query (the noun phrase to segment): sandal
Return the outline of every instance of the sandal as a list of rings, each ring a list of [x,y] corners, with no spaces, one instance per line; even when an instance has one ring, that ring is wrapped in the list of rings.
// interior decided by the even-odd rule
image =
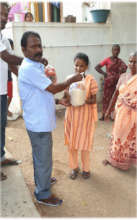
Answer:
[[[104,116],[101,116],[103,117],[99,118],[100,121],[104,121]]]
[[[80,170],[79,168],[75,168],[77,169],[73,169],[70,175],[70,178],[73,180],[75,180],[77,177]]]
[[[18,165],[23,161],[19,160],[9,159],[5,159],[5,160],[1,162],[1,166],[7,166]]]
[[[44,205],[51,206],[55,207],[61,205],[63,201],[64,200],[62,200],[58,198],[53,195],[52,194],[49,198],[43,199],[38,200],[37,198],[37,202]]]
[[[82,177],[85,179],[88,179],[90,176],[90,172],[83,171],[82,173]]]
[[[6,180],[7,178],[7,176],[2,172],[0,172],[0,181]]]

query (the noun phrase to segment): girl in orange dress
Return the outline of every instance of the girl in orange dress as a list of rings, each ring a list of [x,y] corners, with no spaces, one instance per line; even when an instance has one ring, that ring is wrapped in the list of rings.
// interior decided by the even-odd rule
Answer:
[[[132,164],[136,164],[137,160],[137,151],[136,147],[137,145],[136,141],[137,131],[137,52],[135,53],[130,55],[129,61],[129,65],[130,73],[128,73],[122,74],[118,82],[116,91],[115,92],[104,118],[108,118],[115,104],[116,101],[115,113],[116,113],[114,125],[112,135],[109,151],[109,155],[108,159],[103,161],[104,165],[110,164],[111,165],[120,169],[124,170],[128,170],[131,166]]]
[[[78,151],[81,151],[81,153],[82,176],[86,179],[90,177],[90,151],[92,150],[93,144],[93,140],[95,128],[95,123],[97,120],[97,114],[96,95],[98,88],[97,84],[95,80],[92,75],[89,74],[85,75],[85,72],[88,68],[89,63],[89,59],[87,55],[83,53],[79,53],[75,56],[74,61],[75,74],[84,72],[84,84],[86,92],[86,97],[85,104],[81,106],[74,106],[70,105],[68,98],[69,97],[68,92],[65,92],[64,101],[66,97],[68,107],[67,107],[65,115],[65,143],[68,147],[69,157],[69,164],[72,171],[70,175],[70,178],[74,180],[78,175],[79,171],[80,171],[78,163]]]

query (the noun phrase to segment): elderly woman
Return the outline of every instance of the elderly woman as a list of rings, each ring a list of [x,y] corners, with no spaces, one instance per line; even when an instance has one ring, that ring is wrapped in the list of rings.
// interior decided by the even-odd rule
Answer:
[[[128,170],[131,166],[132,164],[136,164],[137,158],[136,144],[137,124],[137,52],[130,54],[129,61],[129,65],[130,73],[128,73],[122,74],[118,82],[116,89],[109,106],[105,115],[106,119],[110,114],[116,102],[116,108],[115,106],[116,114],[115,121],[111,140],[109,152],[109,159],[103,161],[104,165],[110,164],[111,165],[120,169],[124,170]]]
[[[100,119],[100,120],[104,120],[104,116],[107,109],[110,101],[116,88],[116,85],[118,81],[121,74],[126,72],[127,68],[126,64],[119,58],[118,58],[120,51],[120,47],[118,44],[114,44],[112,47],[112,56],[106,58],[95,67],[96,71],[97,71],[104,76],[104,83],[103,100],[103,105],[102,116]],[[102,69],[103,66],[106,66],[106,71],[105,73]]]

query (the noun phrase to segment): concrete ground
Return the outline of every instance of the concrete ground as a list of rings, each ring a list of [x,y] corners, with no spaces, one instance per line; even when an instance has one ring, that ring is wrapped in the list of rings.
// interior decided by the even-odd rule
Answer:
[[[54,193],[63,199],[63,205],[59,207],[48,207],[37,204],[33,195],[34,187],[33,170],[30,143],[26,132],[23,120],[21,118],[16,121],[8,122],[6,144],[8,151],[12,153],[13,157],[17,159],[22,159],[22,164],[18,167],[6,168],[5,172],[8,176],[8,179],[2,183],[2,217],[38,217],[37,209],[39,212],[41,217],[137,217],[136,206],[136,170],[134,166],[129,171],[121,171],[110,166],[103,167],[102,161],[106,156],[109,141],[108,138],[112,130],[113,122],[104,122],[98,121],[95,134],[93,151],[91,154],[91,178],[87,180],[82,179],[80,174],[76,180],[72,180],[68,177],[70,170],[68,166],[68,155],[67,148],[64,144],[64,126],[63,128],[64,115],[62,111],[58,111],[57,116],[57,127],[53,134],[54,147],[53,152],[53,177],[55,175],[58,181],[52,188],[53,193]],[[25,182],[23,181],[22,174],[24,175]],[[28,188],[24,187],[25,183],[27,184]],[[35,204],[33,206],[32,199]],[[28,191],[29,188],[30,193]]]
[[[3,172],[7,174],[8,178],[7,180],[1,182],[1,211],[0,216],[3,217],[40,217],[40,215],[35,206],[32,200],[31,194],[24,180],[21,170],[19,166],[11,166],[9,167],[5,167],[3,168]],[[7,153],[5,154],[10,158],[11,158],[11,154]]]

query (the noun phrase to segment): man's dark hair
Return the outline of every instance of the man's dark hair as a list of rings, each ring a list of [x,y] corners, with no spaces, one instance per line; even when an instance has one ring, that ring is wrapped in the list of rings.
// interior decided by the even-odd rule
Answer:
[[[0,8],[2,6],[7,7],[7,8],[9,12],[10,8],[7,2],[0,2]]]
[[[24,33],[21,39],[21,47],[24,47],[24,49],[27,45],[27,41],[30,36],[36,37],[40,39],[41,42],[41,40],[40,35],[37,33],[32,31],[28,31]]]
[[[120,45],[118,44],[113,44],[112,47],[112,49],[115,47],[119,48],[120,51]]]

